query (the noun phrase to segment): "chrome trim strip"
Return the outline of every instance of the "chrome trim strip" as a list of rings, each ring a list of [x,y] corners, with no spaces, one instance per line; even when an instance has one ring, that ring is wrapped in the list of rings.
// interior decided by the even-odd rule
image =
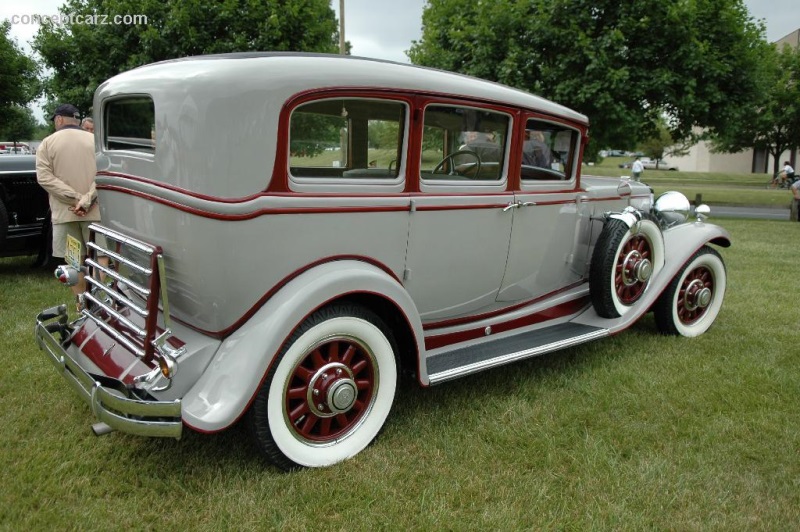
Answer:
[[[40,313],[35,329],[35,336],[37,343],[59,372],[91,408],[96,417],[113,429],[132,434],[155,437],[169,437],[180,439],[183,426],[181,418],[181,401],[177,399],[173,401],[149,401],[124,397],[121,393],[100,384],[78,364],[51,333],[47,329]]]
[[[601,329],[601,330],[544,345],[534,348],[504,355],[491,359],[429,375],[429,380],[431,385],[436,384],[481,371],[503,365],[520,360],[544,354],[609,336],[611,332],[607,329]]]
[[[100,246],[93,242],[88,242],[86,246],[98,252],[106,255],[119,262],[131,267],[144,275],[148,275],[152,274],[152,270],[142,266],[135,262],[121,255]]]
[[[155,248],[152,246],[129,237],[100,225],[93,223],[89,225],[89,229],[102,234],[118,242],[131,246],[144,253],[151,255],[155,252]]]
[[[136,336],[142,339],[146,338],[146,331],[145,331],[133,323],[117,311],[101,301],[89,292],[84,293],[84,297],[102,309],[108,314],[120,322],[126,327],[136,334]]]
[[[85,262],[88,265],[98,269],[106,275],[117,281],[125,284],[146,298],[150,296],[150,290],[136,283],[129,279],[122,276],[116,272],[99,264],[91,258],[87,258]]]
[[[145,354],[144,350],[137,346],[130,340],[117,331],[112,327],[98,318],[91,314],[87,309],[82,310],[82,315],[89,318],[105,332],[111,336],[116,340],[122,343],[134,354],[139,358],[144,358]]]
[[[86,281],[94,287],[105,292],[109,296],[118,302],[130,308],[139,315],[145,319],[149,314],[148,310],[143,309],[126,297],[116,291],[90,276],[85,276]]]
[[[166,270],[163,254],[157,254],[157,263],[159,275],[161,297],[163,312],[163,316],[166,329],[171,330],[171,325],[170,308],[167,288],[166,285]]]

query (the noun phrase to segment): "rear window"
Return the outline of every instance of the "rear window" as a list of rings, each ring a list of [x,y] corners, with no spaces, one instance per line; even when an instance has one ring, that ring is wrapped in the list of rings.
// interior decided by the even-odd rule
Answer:
[[[105,121],[104,134],[104,142],[106,150],[121,150],[151,153],[155,153],[155,112],[153,100],[144,96],[135,96],[112,100],[106,103],[104,114]]]
[[[289,164],[291,175],[296,178],[349,179],[395,180],[398,176],[401,168],[407,109],[405,103],[388,100],[353,98],[337,98],[316,101],[299,106],[291,115]]]

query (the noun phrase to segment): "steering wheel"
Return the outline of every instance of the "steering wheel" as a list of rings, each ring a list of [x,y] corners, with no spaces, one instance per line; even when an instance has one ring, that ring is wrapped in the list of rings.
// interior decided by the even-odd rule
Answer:
[[[475,152],[470,150],[462,149],[452,153],[443,158],[436,166],[433,171],[434,174],[440,173],[444,173],[443,170],[448,161],[450,162],[450,170],[447,175],[453,175],[451,176],[462,175],[457,171],[454,159],[459,156],[472,156],[475,160],[475,165],[472,169],[474,170],[473,177],[479,175],[481,164],[480,156]]]

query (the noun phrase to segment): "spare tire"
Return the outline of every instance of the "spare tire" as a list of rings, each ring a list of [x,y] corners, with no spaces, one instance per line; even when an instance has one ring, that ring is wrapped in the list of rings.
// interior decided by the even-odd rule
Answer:
[[[664,262],[664,250],[663,239],[658,225],[649,215],[645,215],[642,220],[630,227],[624,221],[612,218],[607,221],[595,245],[590,266],[590,297],[596,312],[602,317],[612,319],[622,316],[630,310],[646,291],[651,278],[660,270]]]

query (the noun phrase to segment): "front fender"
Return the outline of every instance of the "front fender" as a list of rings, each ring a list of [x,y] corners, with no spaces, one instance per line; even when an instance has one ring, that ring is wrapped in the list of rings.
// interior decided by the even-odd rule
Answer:
[[[422,326],[416,307],[403,286],[387,272],[371,264],[357,260],[336,260],[313,267],[291,280],[277,292],[241,327],[222,343],[202,376],[182,400],[182,417],[185,424],[201,432],[214,432],[227,428],[243,414],[258,390],[277,354],[292,331],[317,309],[342,295],[362,293],[376,294],[389,301],[404,314],[419,350],[424,344]]]
[[[710,243],[724,247],[729,247],[731,243],[730,235],[725,229],[715,225],[699,222],[682,224],[663,231],[662,235],[664,244],[665,258],[663,266],[651,280],[647,289],[641,298],[635,303],[636,307],[621,317],[609,319],[599,317],[594,309],[590,309],[574,321],[580,323],[606,328],[612,333],[617,333],[629,327],[651,308],[661,294],[690,257],[703,246]]]

